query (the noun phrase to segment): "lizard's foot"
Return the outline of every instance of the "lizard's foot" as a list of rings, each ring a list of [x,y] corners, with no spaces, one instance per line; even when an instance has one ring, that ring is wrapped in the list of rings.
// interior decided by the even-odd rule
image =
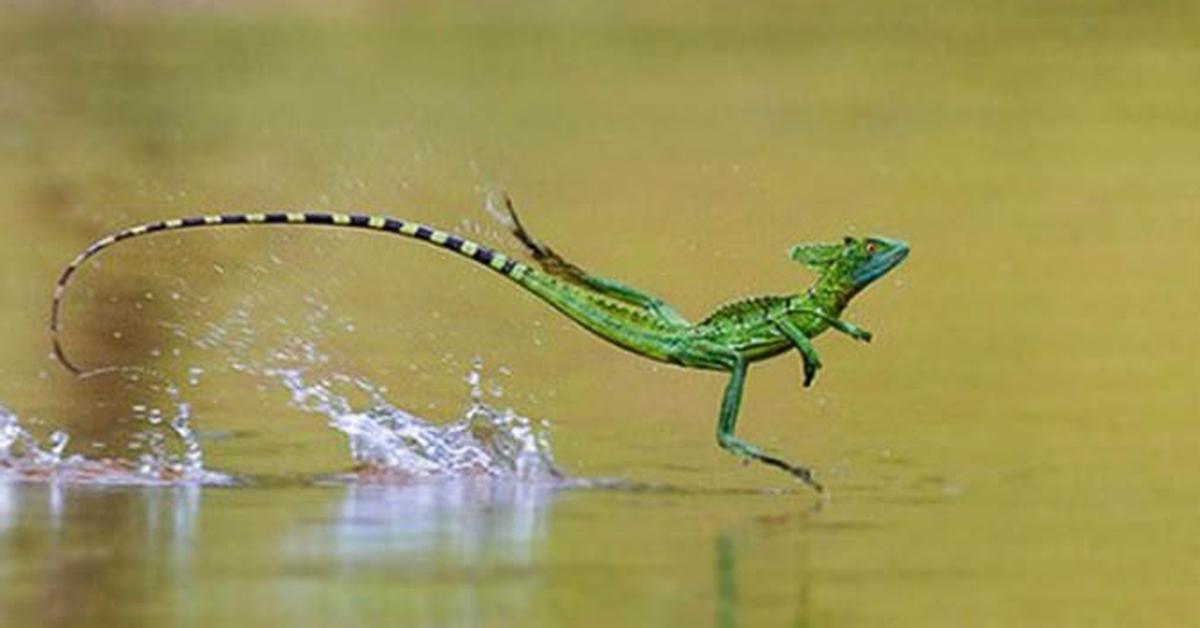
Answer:
[[[841,323],[843,331],[854,339],[865,342],[870,342],[874,335],[869,331],[863,328],[848,322],[842,321]]]
[[[819,369],[822,368],[822,363],[814,356],[804,357],[803,364],[804,378],[803,387],[810,387]]]
[[[586,283],[586,273],[581,269],[563,258],[549,246],[543,243],[530,234],[521,221],[511,199],[507,194],[503,194],[501,198],[507,216],[500,215],[502,221],[508,228],[512,234],[516,238],[524,245],[531,256],[542,268],[547,273],[574,281]],[[500,210],[494,210],[497,215]],[[493,203],[489,198],[489,204]]]
[[[781,469],[789,473],[819,493],[824,493],[824,487],[816,481],[811,470],[805,467],[791,464],[781,459],[766,454],[754,446],[732,435],[719,435],[718,442],[721,447],[746,460],[755,460]]]
[[[533,256],[538,257],[546,254],[546,248],[528,233],[521,221],[516,211],[515,206],[510,196],[505,192],[495,192],[490,194],[486,200],[486,209],[499,221],[528,249]]]
[[[780,459],[764,454],[760,454],[755,458],[763,463],[783,469],[819,493],[823,493],[824,489],[822,485],[816,481],[811,470],[805,467],[794,465]]]
[[[526,229],[521,221],[511,198],[505,191],[489,193],[486,202],[486,209],[514,235],[528,250],[531,255],[538,260],[542,258],[554,255],[550,250],[531,235]]]

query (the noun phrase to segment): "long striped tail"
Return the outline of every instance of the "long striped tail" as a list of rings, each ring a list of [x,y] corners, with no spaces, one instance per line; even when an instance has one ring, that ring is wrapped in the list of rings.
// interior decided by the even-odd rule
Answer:
[[[485,246],[421,224],[388,217],[358,214],[304,213],[255,213],[210,215],[154,222],[131,227],[102,238],[86,248],[63,270],[56,283],[50,315],[50,328],[55,356],[69,371],[81,376],[85,372],[68,358],[60,341],[62,301],[70,278],[85,261],[120,241],[160,232],[191,228],[248,225],[307,225],[374,230],[421,240],[442,247],[492,269],[520,284],[522,276],[529,271],[529,267]]]

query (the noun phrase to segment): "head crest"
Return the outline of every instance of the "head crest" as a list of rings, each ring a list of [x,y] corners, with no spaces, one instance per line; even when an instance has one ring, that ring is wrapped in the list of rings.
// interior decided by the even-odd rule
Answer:
[[[791,259],[811,268],[819,270],[831,264],[838,259],[843,247],[839,244],[818,243],[820,244],[800,244],[791,248],[789,254]]]

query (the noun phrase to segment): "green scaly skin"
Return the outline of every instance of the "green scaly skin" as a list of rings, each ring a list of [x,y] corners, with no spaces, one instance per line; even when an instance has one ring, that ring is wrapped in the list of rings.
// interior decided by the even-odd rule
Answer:
[[[900,263],[909,252],[905,242],[881,237],[847,238],[840,244],[802,244],[791,249],[791,258],[819,272],[817,283],[801,294],[747,298],[724,305],[698,323],[691,323],[660,299],[619,282],[589,274],[530,236],[506,199],[512,233],[525,245],[540,269],[518,262],[479,244],[427,226],[388,217],[358,214],[296,213],[224,214],[154,222],[128,228],[96,241],[76,257],[62,272],[55,287],[50,322],[54,353],[66,368],[80,376],[87,374],[68,358],[60,342],[62,300],[70,277],[86,260],[117,242],[154,233],[188,228],[248,225],[308,225],[373,230],[420,240],[449,250],[494,270],[543,300],[586,329],[617,346],[645,357],[686,367],[729,372],[731,376],[724,394],[716,431],[718,445],[736,455],[782,468],[818,491],[822,490],[809,469],[774,457],[734,435],[748,365],[796,349],[802,360],[805,386],[810,386],[822,363],[811,341],[830,327],[860,341],[870,341],[871,333],[839,318],[853,296]]]

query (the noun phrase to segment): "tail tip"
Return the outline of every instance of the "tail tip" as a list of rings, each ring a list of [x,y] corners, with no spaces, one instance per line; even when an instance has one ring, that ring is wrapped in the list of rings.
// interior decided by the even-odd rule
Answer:
[[[60,344],[56,341],[53,345],[53,350],[52,357],[58,361],[59,363],[76,377],[82,377],[84,373],[81,369],[72,362],[66,355]]]

